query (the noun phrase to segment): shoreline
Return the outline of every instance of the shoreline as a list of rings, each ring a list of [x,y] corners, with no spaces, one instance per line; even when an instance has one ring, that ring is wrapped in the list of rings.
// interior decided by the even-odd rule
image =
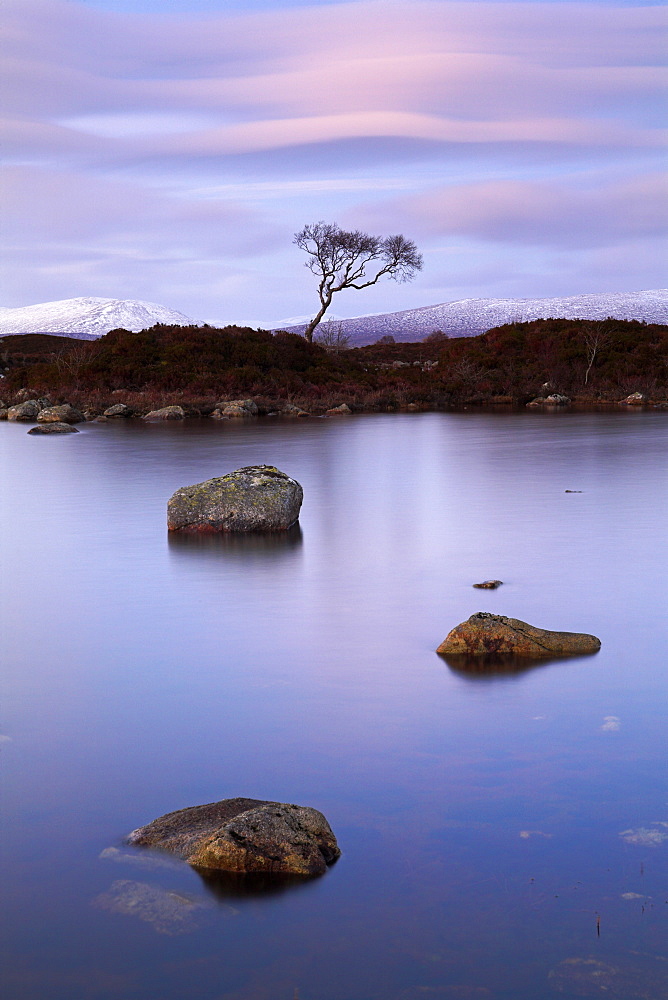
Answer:
[[[35,414],[23,416],[9,415],[9,408],[35,401],[43,409],[68,405],[79,414],[68,423],[111,423],[120,421],[173,422],[200,420],[241,422],[266,418],[296,420],[345,417],[364,414],[448,412],[453,413],[493,412],[502,413],[537,412],[629,412],[648,411],[668,412],[668,400],[659,399],[625,400],[575,398],[567,402],[553,403],[543,400],[526,402],[508,397],[474,398],[455,401],[428,401],[420,400],[368,403],[343,394],[334,396],[336,401],[295,403],[293,399],[269,399],[260,396],[214,402],[197,399],[186,400],[179,394],[148,400],[144,394],[112,392],[104,401],[86,399],[85,394],[73,393],[66,399],[59,394],[37,396],[22,390],[5,401],[0,398],[0,420],[35,425],[42,423]],[[111,409],[122,412],[109,413]]]

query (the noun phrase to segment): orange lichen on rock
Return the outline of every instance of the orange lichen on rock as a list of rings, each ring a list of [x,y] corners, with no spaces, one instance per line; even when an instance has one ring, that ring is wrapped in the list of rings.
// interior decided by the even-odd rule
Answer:
[[[516,619],[484,612],[478,612],[452,630],[438,648],[436,652],[447,655],[492,656],[512,655],[516,657],[538,658],[593,653],[600,649],[601,641],[596,637],[589,634],[545,630]]]

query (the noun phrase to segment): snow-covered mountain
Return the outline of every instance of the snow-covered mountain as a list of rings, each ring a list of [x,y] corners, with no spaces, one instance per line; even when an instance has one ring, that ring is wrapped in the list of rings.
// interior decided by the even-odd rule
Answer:
[[[183,314],[154,303],[137,300],[122,300],[98,297],[78,297],[16,308],[0,308],[0,336],[33,333],[51,333],[86,339],[95,339],[116,328],[121,328],[136,332],[159,323],[175,325],[194,325],[194,321]]]
[[[515,299],[467,299],[397,312],[362,316],[341,321],[343,333],[350,335],[350,344],[358,346],[375,342],[382,336],[391,335],[398,341],[418,341],[437,329],[455,337],[476,335],[508,322],[527,321],[543,318],[558,318],[598,320],[609,318],[635,320],[664,324],[668,324],[668,289],[624,293],[585,294],[560,298]],[[304,332],[304,323],[290,328],[295,332]]]

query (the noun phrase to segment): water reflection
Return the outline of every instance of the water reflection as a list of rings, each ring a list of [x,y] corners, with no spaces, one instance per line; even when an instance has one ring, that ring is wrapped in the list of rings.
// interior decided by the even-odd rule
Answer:
[[[306,877],[298,875],[282,874],[228,872],[196,868],[195,870],[200,877],[206,889],[219,901],[227,902],[231,899],[265,896],[278,896],[289,891],[303,889],[324,876]]]
[[[483,656],[478,655],[474,656],[465,654],[438,654],[453,672],[467,679],[475,682],[520,676],[538,667],[542,667],[557,662],[567,661],[572,662],[575,657],[569,656],[555,656],[547,658],[535,658],[521,657],[510,654],[490,654]],[[598,651],[592,654],[576,657],[582,659],[598,655]]]
[[[24,429],[0,424],[0,562],[11,568],[11,583],[0,591],[3,678],[2,755],[5,848],[13,863],[4,867],[3,996],[32,1000],[212,1000],[289,1000],[383,1000],[494,995],[495,1000],[537,1000],[555,992],[593,995],[600,967],[572,962],[577,955],[617,968],[650,968],[666,937],[664,763],[666,671],[662,630],[646,626],[666,612],[660,580],[668,563],[666,523],[668,425],[663,414],[372,414],[342,422],[194,423],[186,427],[89,425],[72,449],[29,448]],[[243,789],[265,799],[310,803],[323,810],[346,845],[345,863],[314,881],[197,872],[177,858],[172,870],[145,854],[139,860],[116,837],[177,804],[210,802]],[[177,487],[263,461],[285,469],[305,486],[302,529],[283,535],[165,537],[165,503]],[[485,663],[436,658],[433,650],[452,624],[466,620],[480,605],[498,614],[600,634],[606,641],[596,660]],[[76,581],[34,611],[37,566],[40,579]],[[493,575],[507,582],[481,600],[470,586]],[[619,976],[607,992],[631,998],[635,989]],[[665,995],[665,983],[640,981],[647,997]]]
[[[190,557],[220,559],[243,562],[253,559],[265,561],[277,561],[288,555],[295,555],[303,544],[303,534],[300,525],[296,524],[286,531],[276,532],[247,532],[193,533],[169,532],[168,537],[170,553],[179,558],[183,556]]]

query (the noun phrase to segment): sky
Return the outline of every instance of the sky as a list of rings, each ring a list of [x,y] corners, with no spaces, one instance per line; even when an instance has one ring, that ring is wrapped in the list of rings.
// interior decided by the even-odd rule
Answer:
[[[638,290],[665,286],[667,209],[663,78],[666,14],[662,3],[546,0],[93,0],[3,0],[2,194],[3,230],[1,305],[10,307],[78,296],[144,299],[172,307],[200,322],[266,325],[316,312],[316,285],[292,236],[306,224],[321,220],[383,236],[399,233],[414,241],[424,255],[424,268],[413,283],[382,282],[368,290],[342,292],[331,307],[338,317],[390,311],[473,297],[535,297]]]

